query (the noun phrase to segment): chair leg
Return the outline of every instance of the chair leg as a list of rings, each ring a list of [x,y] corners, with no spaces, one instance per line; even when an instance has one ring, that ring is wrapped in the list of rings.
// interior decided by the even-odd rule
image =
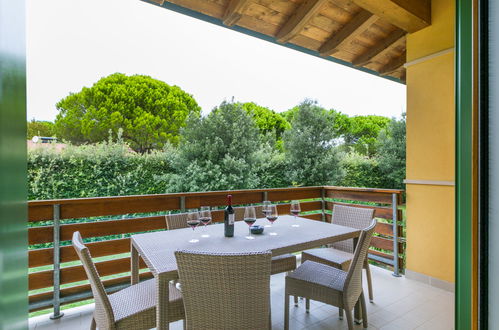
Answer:
[[[306,298],[306,313],[309,313],[310,309],[310,299]]]
[[[286,293],[285,296],[285,306],[284,325],[284,330],[288,330],[289,328],[289,294]]]
[[[269,299],[269,307],[270,305],[269,312],[269,329],[273,328],[272,327],[272,323],[271,308],[272,310],[271,305],[271,299]]]
[[[294,298],[294,303],[295,307],[298,307],[298,296],[295,295]]]
[[[348,328],[349,330],[353,330],[354,328],[352,312],[351,310],[346,309],[345,312],[347,320]]]
[[[363,327],[366,328],[368,327],[368,323],[367,314],[365,298],[363,291],[360,296],[361,302],[362,311],[363,323]]]
[[[96,323],[94,318],[93,317],[91,322],[90,329],[91,330],[96,330]]]
[[[372,304],[373,302],[373,290],[371,273],[369,264],[366,258],[365,266],[366,274],[368,285],[369,300]]]
[[[187,329],[186,324],[186,319],[185,319],[182,321],[183,325],[183,330],[186,330]]]
[[[343,320],[344,316],[344,310],[341,308],[339,308],[339,319],[342,320]]]

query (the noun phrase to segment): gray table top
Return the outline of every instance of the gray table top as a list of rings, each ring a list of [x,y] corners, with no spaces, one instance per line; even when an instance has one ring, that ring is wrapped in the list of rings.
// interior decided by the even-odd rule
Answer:
[[[201,235],[205,233],[205,229],[200,226],[194,231],[188,228],[132,235],[131,239],[133,246],[138,252],[155,277],[160,276],[171,279],[177,279],[177,267],[174,252],[178,250],[183,250],[213,252],[230,252],[234,253],[249,252],[272,251],[274,256],[301,251],[344,240],[360,236],[360,230],[352,228],[303,218],[299,218],[295,221],[292,216],[283,215],[273,224],[273,228],[266,228],[263,234],[254,236],[255,240],[249,240],[244,237],[248,235],[248,225],[242,221],[236,221],[235,226],[234,237],[228,238],[224,236],[224,224],[214,224],[206,226],[206,231],[211,237],[202,239]],[[267,219],[258,219],[256,224],[264,225],[268,224]],[[198,238],[199,242],[190,244],[189,240],[194,237]],[[298,223],[301,227],[291,227],[293,223]],[[270,231],[277,232],[276,236],[269,235]]]

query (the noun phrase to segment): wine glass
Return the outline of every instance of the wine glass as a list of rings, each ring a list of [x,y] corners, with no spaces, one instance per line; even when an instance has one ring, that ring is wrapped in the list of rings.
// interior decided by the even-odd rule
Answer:
[[[251,234],[251,227],[256,221],[256,216],[255,209],[253,206],[249,206],[245,208],[244,216],[244,220],[247,225],[248,223],[249,229],[249,235],[245,237],[247,238],[245,239],[253,240],[254,238]]]
[[[296,223],[297,221],[297,217],[301,210],[299,201],[295,200],[294,199],[291,203],[290,209],[291,213],[294,217],[295,221],[295,224],[292,225],[292,227],[299,227],[300,225]]]
[[[271,204],[271,202],[269,201],[263,201],[262,206],[262,212],[265,218],[267,216],[267,212],[269,212],[269,208]],[[265,225],[265,227],[271,227],[271,225]]]
[[[266,217],[270,224],[268,227],[272,228],[272,226],[273,222],[277,220],[278,216],[277,205],[271,205],[273,204],[269,205],[269,209],[267,213],[266,212]],[[274,236],[278,234],[275,232],[274,232],[271,232],[268,234]]]
[[[200,224],[199,213],[197,209],[191,209],[193,210],[189,210],[187,216],[187,223],[193,230],[194,233],[195,228]],[[191,243],[195,243],[199,242],[199,239],[195,238],[195,236],[193,236],[191,240],[188,241]]]
[[[204,229],[203,228],[203,233],[200,237],[207,238],[211,236],[207,233],[206,232],[206,228],[208,224],[212,221],[212,217],[210,207],[208,206],[201,206],[200,211],[200,220],[203,225]]]

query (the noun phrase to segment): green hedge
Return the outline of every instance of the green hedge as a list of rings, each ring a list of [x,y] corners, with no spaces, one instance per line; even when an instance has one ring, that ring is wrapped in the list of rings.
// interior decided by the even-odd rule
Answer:
[[[75,198],[105,196],[111,196],[164,193],[166,189],[166,183],[161,177],[166,173],[171,172],[171,157],[174,150],[165,150],[148,154],[138,154],[130,151],[125,144],[105,143],[93,145],[75,146],[68,145],[59,151],[53,146],[38,148],[28,151],[28,178],[29,182],[28,199],[33,200]]]

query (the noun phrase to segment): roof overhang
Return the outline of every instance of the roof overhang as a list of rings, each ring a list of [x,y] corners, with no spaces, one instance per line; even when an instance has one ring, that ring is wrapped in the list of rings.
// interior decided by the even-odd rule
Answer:
[[[431,24],[430,0],[248,0],[141,0],[155,5],[214,24],[314,56],[401,83],[405,83],[406,41],[406,34],[423,28]]]

